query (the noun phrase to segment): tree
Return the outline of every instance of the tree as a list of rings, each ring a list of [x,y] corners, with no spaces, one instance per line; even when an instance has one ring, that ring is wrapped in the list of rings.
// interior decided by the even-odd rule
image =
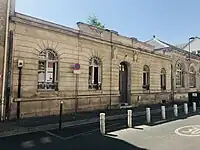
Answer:
[[[102,24],[95,15],[91,15],[93,16],[89,16],[88,21],[87,21],[89,25],[95,26],[96,28],[100,29],[104,29],[105,27],[106,26]]]

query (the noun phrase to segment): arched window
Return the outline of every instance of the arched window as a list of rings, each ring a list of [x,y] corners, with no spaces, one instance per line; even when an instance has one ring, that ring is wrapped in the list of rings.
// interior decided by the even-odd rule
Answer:
[[[194,67],[191,66],[189,70],[189,86],[192,87],[196,87],[196,73]]]
[[[88,81],[89,89],[93,89],[100,90],[101,88],[101,62],[99,58],[95,57],[94,57],[90,60],[89,69],[89,77]]]
[[[143,89],[149,90],[150,84],[150,70],[148,66],[146,64],[143,68]]]
[[[41,52],[39,56],[38,71],[38,89],[55,90],[59,89],[58,88],[58,59],[57,55],[54,51],[50,50],[45,50]]]
[[[183,70],[184,72],[183,67],[179,62],[176,66],[176,86],[179,87],[184,87],[184,77]]]
[[[166,90],[166,71],[163,67],[161,70],[161,76],[160,74],[161,78],[160,80],[161,82],[161,90]]]

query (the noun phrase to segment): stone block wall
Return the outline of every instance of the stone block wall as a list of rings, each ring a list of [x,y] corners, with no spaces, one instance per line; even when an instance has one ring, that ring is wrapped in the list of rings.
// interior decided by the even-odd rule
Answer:
[[[14,101],[12,105],[14,109],[16,104],[15,101],[17,95],[18,75],[17,60],[24,60],[24,65],[22,71],[22,88],[21,113],[24,117],[27,116],[44,115],[55,114],[59,112],[59,101],[63,99],[65,112],[74,112],[76,108],[79,111],[83,111],[108,108],[111,103],[113,109],[119,105],[119,64],[122,62],[129,64],[130,74],[130,94],[132,95],[130,104],[134,105],[138,104],[137,100],[139,95],[141,103],[158,103],[160,102],[159,98],[155,99],[155,93],[162,93],[160,85],[160,73],[162,68],[166,69],[167,86],[165,92],[169,92],[171,88],[170,82],[171,68],[171,59],[162,55],[153,53],[150,51],[151,47],[148,45],[138,41],[133,42],[131,47],[131,45],[124,44],[122,36],[118,37],[116,34],[114,38],[120,40],[121,42],[112,43],[108,40],[88,35],[82,31],[68,29],[57,31],[58,27],[51,27],[46,22],[41,28],[41,19],[37,23],[36,19],[30,18],[30,20],[24,19],[23,21],[22,16],[15,18],[14,38],[13,68],[13,95]],[[58,67],[58,81],[58,91],[42,91],[37,89],[38,73],[38,67],[39,53],[46,49],[52,49],[57,53],[59,58]],[[93,57],[99,57],[102,63],[102,89],[100,90],[88,89],[88,76],[89,60]],[[148,65],[150,69],[150,90],[144,91],[142,87],[143,66]],[[81,67],[81,74],[77,75],[73,74],[72,65],[75,63],[80,63]],[[11,111],[16,113],[15,109]],[[127,38],[126,38],[126,40],[132,40]]]

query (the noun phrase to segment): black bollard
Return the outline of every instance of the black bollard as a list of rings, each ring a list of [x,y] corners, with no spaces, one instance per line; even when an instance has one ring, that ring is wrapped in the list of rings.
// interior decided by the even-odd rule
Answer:
[[[59,121],[59,131],[61,131],[62,125],[62,119],[63,105],[63,101],[60,101],[60,108]]]

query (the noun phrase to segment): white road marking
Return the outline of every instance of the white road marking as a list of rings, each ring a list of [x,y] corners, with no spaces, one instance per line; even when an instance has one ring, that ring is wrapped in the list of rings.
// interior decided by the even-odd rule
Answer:
[[[141,130],[145,129],[148,129],[152,126],[144,125],[138,125],[140,126],[135,126],[134,129],[143,129]]]
[[[174,131],[177,135],[181,136],[194,137],[200,136],[200,125],[188,125],[190,126],[185,126],[178,128]]]
[[[30,148],[35,147],[34,141],[30,140],[32,141],[26,141],[22,143],[21,142],[21,147],[26,148]]]
[[[64,140],[66,139],[58,135],[52,133],[48,131],[43,131],[46,133],[52,136],[56,137],[60,139]]]
[[[43,144],[47,144],[52,142],[51,138],[49,137],[44,137],[40,139],[40,142]]]

